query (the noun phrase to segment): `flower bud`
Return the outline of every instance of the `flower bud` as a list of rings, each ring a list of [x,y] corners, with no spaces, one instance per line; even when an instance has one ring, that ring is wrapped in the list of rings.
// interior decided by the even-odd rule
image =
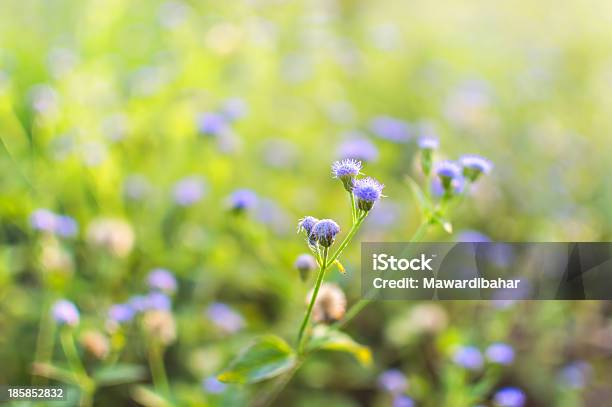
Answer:
[[[340,287],[332,283],[323,283],[320,288],[313,308],[312,315],[313,321],[316,323],[328,323],[340,320],[344,315],[346,311],[346,298],[344,293]],[[314,289],[307,294],[306,303],[309,304],[311,300],[314,290]]]
[[[109,341],[107,337],[101,333],[97,331],[85,331],[80,339],[81,344],[85,350],[97,359],[103,360],[108,355],[110,347]]]
[[[372,178],[367,178],[355,180],[353,192],[357,200],[357,207],[364,211],[370,211],[373,207],[376,201],[378,201],[382,196],[382,191],[384,186]]]
[[[490,172],[493,166],[490,161],[482,157],[475,155],[463,155],[459,161],[462,167],[464,177],[468,179],[469,181],[474,182],[479,178],[481,174],[486,174]]]
[[[330,247],[334,243],[336,235],[340,232],[340,228],[338,224],[334,221],[330,219],[323,219],[316,223],[313,227],[310,236],[312,241],[318,242],[318,244],[324,247]]]
[[[76,306],[72,302],[65,300],[59,300],[55,302],[52,308],[52,315],[54,319],[58,324],[63,325],[76,326],[79,322],[79,312]]]
[[[435,171],[441,182],[444,190],[448,195],[452,194],[453,187],[453,180],[458,179],[461,175],[461,168],[456,164],[450,161],[442,161],[437,164]]]
[[[302,231],[305,233],[308,238],[309,243],[312,247],[316,245],[316,241],[312,234],[313,227],[320,220],[311,216],[306,216],[299,221],[298,226],[298,233]]]
[[[294,266],[299,271],[302,281],[306,281],[310,273],[317,268],[317,263],[315,259],[312,255],[308,254],[301,254],[296,260]]]

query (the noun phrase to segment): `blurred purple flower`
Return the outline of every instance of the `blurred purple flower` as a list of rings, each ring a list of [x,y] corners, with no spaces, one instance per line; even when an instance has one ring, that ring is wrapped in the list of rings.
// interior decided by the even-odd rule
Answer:
[[[79,322],[79,312],[76,306],[71,302],[67,300],[57,300],[52,307],[52,314],[53,318],[58,324],[65,325],[76,326]]]
[[[350,159],[359,160],[367,162],[373,162],[377,160],[379,155],[378,149],[376,147],[372,142],[364,138],[356,138],[343,141],[338,148],[337,153],[340,159]]]
[[[119,323],[128,322],[134,318],[135,310],[128,304],[114,304],[109,308],[108,313],[108,318],[113,321]]]
[[[413,407],[416,405],[415,404],[412,398],[411,398],[407,396],[401,395],[393,398],[392,405],[392,407]]]
[[[458,242],[472,242],[476,243],[485,242],[491,242],[491,239],[486,235],[480,232],[473,230],[463,230],[457,235],[456,240]]]
[[[169,271],[165,269],[160,268],[156,268],[151,271],[148,276],[147,280],[149,287],[153,290],[158,290],[162,292],[167,294],[171,294],[175,292],[177,288],[177,283],[176,279],[173,274]]]
[[[472,370],[478,370],[482,367],[484,362],[482,354],[478,348],[471,346],[462,346],[455,351],[453,355],[453,361],[458,365],[467,369]]]
[[[439,145],[439,141],[436,137],[430,136],[423,136],[419,138],[418,143],[418,147],[423,150],[434,150],[438,149]]]
[[[128,304],[133,310],[137,312],[141,312],[147,309],[147,297],[145,296],[139,295],[135,295],[130,298]]]
[[[211,112],[203,113],[198,117],[198,129],[200,134],[210,136],[218,136],[223,133],[224,133],[229,129],[229,125],[226,119],[223,115],[217,113]]]
[[[258,202],[258,198],[256,193],[249,189],[237,189],[229,196],[228,201],[229,206],[232,211],[241,212],[252,210],[256,206]]]
[[[566,366],[560,371],[559,378],[562,383],[567,386],[574,389],[580,389],[584,388],[589,380],[592,373],[592,368],[590,364],[584,361],[576,361],[571,363]]]
[[[263,141],[260,150],[260,154],[267,165],[273,168],[288,168],[294,165],[298,160],[299,154],[296,145],[291,141],[281,138],[271,138]]]
[[[526,396],[524,392],[520,389],[515,387],[507,387],[500,390],[494,395],[493,399],[495,404],[500,407],[524,407],[526,400]]]
[[[175,184],[173,192],[176,203],[182,206],[190,206],[201,200],[205,192],[205,186],[204,182],[201,178],[194,176],[190,177],[187,177],[180,180]]]
[[[461,167],[455,163],[449,160],[445,160],[437,163],[435,167],[435,171],[438,176],[443,179],[455,179],[460,178],[462,173],[461,171]]]
[[[73,237],[77,234],[78,230],[78,225],[76,221],[72,217],[65,215],[57,215],[56,218],[55,233],[62,237]]]
[[[410,127],[407,122],[387,116],[379,116],[370,121],[370,129],[374,134],[380,138],[399,143],[404,143],[410,140],[411,136]]]
[[[503,343],[494,343],[487,348],[485,353],[488,360],[494,363],[505,365],[509,365],[513,363],[515,355],[514,349],[510,345]]]
[[[391,369],[383,372],[378,378],[378,384],[381,389],[392,394],[400,394],[406,391],[408,387],[408,381],[406,377],[400,370],[395,369]]]
[[[233,310],[227,305],[223,303],[213,303],[207,308],[206,313],[208,317],[218,328],[227,333],[233,333],[237,332],[243,328],[245,324],[242,316]]]
[[[213,377],[207,377],[209,378],[205,378],[202,382],[202,385],[204,389],[207,393],[214,394],[218,394],[222,393],[226,390],[227,386],[226,384],[218,380],[217,378]]]
[[[169,311],[171,308],[171,300],[166,294],[159,292],[151,292],[146,296],[145,301],[145,310],[158,310]]]
[[[56,222],[56,215],[52,212],[46,209],[37,209],[31,214],[30,218],[30,222],[33,228],[37,230],[49,232],[53,232],[55,228]]]

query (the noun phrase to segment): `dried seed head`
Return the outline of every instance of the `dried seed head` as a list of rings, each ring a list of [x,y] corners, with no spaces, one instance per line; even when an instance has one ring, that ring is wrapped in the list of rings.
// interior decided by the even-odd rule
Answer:
[[[91,330],[84,332],[80,339],[81,344],[85,350],[96,358],[102,360],[108,355],[110,347],[108,338],[104,335],[97,331]]]
[[[344,293],[340,287],[332,283],[324,283],[320,288],[317,298],[315,302],[312,314],[313,321],[316,323],[328,323],[340,320],[344,315],[346,311],[346,298]],[[308,304],[312,297],[314,290],[312,290],[307,294],[306,303]]]
[[[164,345],[168,345],[176,340],[176,324],[173,316],[170,312],[163,310],[152,310],[146,312],[143,317],[143,327],[147,334]]]

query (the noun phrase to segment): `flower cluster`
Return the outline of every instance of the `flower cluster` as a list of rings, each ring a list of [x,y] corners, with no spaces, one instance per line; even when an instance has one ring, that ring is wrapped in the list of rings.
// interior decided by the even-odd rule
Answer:
[[[30,223],[33,229],[43,232],[51,233],[61,237],[74,237],[78,232],[78,224],[71,216],[57,214],[47,209],[36,209],[30,216]]]

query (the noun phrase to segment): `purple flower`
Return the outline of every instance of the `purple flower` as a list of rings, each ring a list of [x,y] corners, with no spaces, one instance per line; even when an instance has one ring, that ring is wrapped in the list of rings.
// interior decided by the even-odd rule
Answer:
[[[248,107],[246,103],[243,99],[237,98],[230,98],[224,102],[221,111],[228,121],[233,121],[238,120],[246,115],[248,111]]]
[[[128,305],[136,312],[141,312],[146,310],[148,306],[148,301],[146,296],[138,295],[134,296],[132,296],[129,300]]]
[[[493,167],[492,163],[488,160],[482,157],[475,155],[465,155],[460,157],[459,161],[463,169],[463,175],[468,179],[473,182],[482,174],[487,174],[491,171]]]
[[[122,323],[131,321],[134,317],[135,311],[129,304],[115,304],[110,307],[108,311],[108,317],[109,319],[118,323]]]
[[[507,387],[500,390],[495,394],[493,399],[495,404],[500,407],[524,407],[526,400],[526,396],[524,392],[520,389],[515,387]]]
[[[73,237],[77,234],[78,230],[78,225],[76,221],[72,217],[65,215],[57,215],[56,218],[54,230],[56,234],[62,237]]]
[[[243,317],[232,309],[227,305],[223,303],[213,303],[208,307],[206,312],[208,317],[218,328],[227,333],[234,333],[242,329],[245,325]]]
[[[453,361],[458,365],[467,369],[472,370],[478,370],[482,367],[484,362],[483,357],[480,351],[476,347],[470,346],[463,346],[458,348],[455,352],[453,356]]]
[[[52,310],[52,315],[54,319],[58,324],[63,325],[76,326],[79,322],[79,312],[76,306],[71,302],[67,300],[59,300],[54,303]]]
[[[353,192],[357,200],[357,204],[358,208],[364,211],[368,211],[371,210],[377,200],[378,201],[381,197],[384,186],[372,178],[369,177],[356,180],[354,182]]]
[[[308,254],[302,254],[298,256],[293,266],[298,270],[303,281],[306,280],[310,272],[317,268],[317,263],[315,259],[312,255]]]
[[[361,168],[361,162],[351,159],[345,159],[341,161],[337,161],[332,164],[332,173],[335,178],[340,179],[343,183],[345,189],[349,192],[353,191],[353,186],[355,178],[360,172]]]
[[[342,142],[338,148],[338,156],[342,159],[350,159],[359,160],[367,162],[373,162],[377,160],[379,154],[378,150],[374,144],[365,138],[356,138],[354,139],[350,139]]]
[[[252,190],[246,189],[238,189],[233,192],[228,198],[229,206],[232,211],[238,212],[242,212],[247,211],[252,209],[256,206],[258,202],[258,198],[256,194]]]
[[[396,369],[391,369],[382,373],[378,378],[378,384],[381,389],[392,394],[400,394],[406,391],[408,387],[408,381],[405,375],[400,371]]]
[[[449,161],[442,161],[437,163],[435,167],[435,172],[438,176],[444,190],[448,194],[452,193],[452,191],[457,187],[452,183],[462,178],[462,173],[461,169],[458,165],[453,162]]]
[[[145,298],[144,307],[145,305],[145,310],[156,310],[169,311],[171,308],[171,300],[166,294],[159,292],[150,292]]]
[[[409,124],[404,121],[387,116],[380,116],[373,119],[370,124],[370,129],[377,137],[398,143],[405,143],[411,138]]]
[[[33,228],[37,230],[49,232],[53,232],[55,228],[56,222],[56,216],[53,212],[46,209],[37,209],[31,214],[30,219],[30,223]]]
[[[414,407],[415,405],[413,399],[407,396],[401,395],[393,398],[392,405],[392,407]]]
[[[484,234],[480,232],[472,230],[464,230],[459,233],[456,239],[457,242],[472,242],[476,243],[485,242],[491,242],[490,238]]]
[[[298,233],[304,231],[309,240],[309,244],[315,246],[316,242],[312,233],[312,230],[319,219],[315,218],[311,216],[306,216],[298,222]]]
[[[201,200],[205,192],[205,185],[202,179],[195,177],[187,177],[180,180],[175,184],[173,192],[176,203],[182,206],[190,206]]]
[[[210,136],[218,136],[227,131],[229,127],[226,117],[220,114],[212,112],[208,112],[206,113],[202,113],[198,118],[198,129],[200,134]]]
[[[436,137],[430,136],[424,136],[419,138],[418,143],[418,147],[423,150],[434,150],[438,149],[439,145],[439,141]]]
[[[177,288],[177,284],[176,279],[173,274],[169,271],[165,269],[160,268],[156,268],[149,273],[147,280],[149,287],[153,290],[158,290],[165,293],[170,294],[174,293]]]
[[[509,345],[504,343],[494,343],[487,348],[485,353],[488,360],[494,363],[505,365],[510,365],[514,360],[515,353],[513,348]]]
[[[312,227],[311,238],[322,246],[325,247],[330,247],[335,240],[336,235],[340,232],[340,228],[338,224],[334,221],[330,219],[324,219],[319,221]]]
[[[226,384],[221,382],[215,377],[208,377],[202,381],[202,385],[204,389],[207,393],[214,394],[218,394],[222,393],[226,390],[227,386]]]
[[[584,361],[575,361],[564,367],[559,374],[559,378],[562,383],[567,386],[574,389],[580,389],[585,387],[591,375],[592,371],[590,364]]]

